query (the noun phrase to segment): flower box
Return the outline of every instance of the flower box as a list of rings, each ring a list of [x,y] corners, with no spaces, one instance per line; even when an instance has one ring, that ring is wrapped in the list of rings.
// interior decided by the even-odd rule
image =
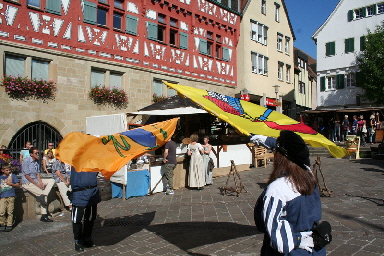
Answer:
[[[93,102],[97,105],[102,105],[106,106],[109,105],[116,108],[117,109],[123,109],[127,107],[128,103],[128,97],[126,93],[123,89],[115,88],[115,87],[111,89],[109,87],[103,86],[94,86],[89,93],[89,99],[93,100]]]

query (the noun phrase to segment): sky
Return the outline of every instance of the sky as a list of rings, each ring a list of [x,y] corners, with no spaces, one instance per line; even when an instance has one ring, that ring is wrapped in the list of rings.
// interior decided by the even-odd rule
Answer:
[[[312,36],[315,32],[326,20],[332,12],[336,6],[339,0],[285,0],[285,2],[288,12],[289,17],[296,39],[294,42],[294,46],[305,52],[311,56],[316,59],[316,43],[312,40]]]

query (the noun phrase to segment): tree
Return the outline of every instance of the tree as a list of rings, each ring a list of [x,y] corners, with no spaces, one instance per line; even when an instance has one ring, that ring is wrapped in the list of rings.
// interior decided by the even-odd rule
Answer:
[[[356,63],[360,72],[356,73],[356,78],[357,86],[362,87],[364,90],[362,97],[368,100],[377,104],[384,104],[384,21],[382,24],[377,26],[373,34],[369,29],[367,36],[361,42],[363,45],[363,49],[360,53],[356,58]]]

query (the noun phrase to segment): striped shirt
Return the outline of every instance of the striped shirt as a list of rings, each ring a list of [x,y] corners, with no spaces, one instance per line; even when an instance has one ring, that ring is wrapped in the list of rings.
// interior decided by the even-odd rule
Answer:
[[[317,253],[315,251],[311,254],[305,250],[298,248],[301,241],[301,236],[300,232],[308,231],[313,227],[314,223],[321,219],[321,202],[317,187],[312,194],[308,196],[301,195],[294,187],[292,183],[287,178],[283,177],[271,183],[266,189],[263,200],[264,204],[262,208],[262,216],[264,223],[256,223],[256,225],[264,225],[271,242],[271,247],[275,250],[286,255],[325,255],[325,247]]]

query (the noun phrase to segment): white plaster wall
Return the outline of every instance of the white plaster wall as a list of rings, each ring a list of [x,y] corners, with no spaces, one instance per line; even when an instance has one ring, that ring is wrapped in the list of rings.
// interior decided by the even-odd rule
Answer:
[[[230,160],[234,160],[235,165],[247,164],[251,164],[252,162],[252,156],[251,152],[245,144],[240,144],[238,145],[228,145],[227,148],[227,152],[222,151],[221,149],[219,156],[219,167],[227,167],[231,165],[231,164]],[[215,168],[217,168],[217,160],[212,151],[210,155],[210,156],[213,160],[215,164]]]
[[[345,74],[355,70],[354,62],[360,49],[360,37],[367,34],[367,29],[374,30],[376,26],[384,20],[384,14],[379,14],[348,22],[348,11],[373,4],[378,3],[378,0],[341,0],[334,12],[323,26],[318,29],[313,36],[317,41],[317,72],[318,76],[317,85],[317,98],[318,106],[333,106],[352,105],[356,104],[356,95],[361,93],[361,88],[347,88],[336,90],[327,90],[320,93],[320,77],[330,75]],[[345,47],[343,40],[354,37],[354,43],[355,52],[348,53],[344,53]],[[335,41],[335,56],[325,56],[326,52],[325,43]]]

